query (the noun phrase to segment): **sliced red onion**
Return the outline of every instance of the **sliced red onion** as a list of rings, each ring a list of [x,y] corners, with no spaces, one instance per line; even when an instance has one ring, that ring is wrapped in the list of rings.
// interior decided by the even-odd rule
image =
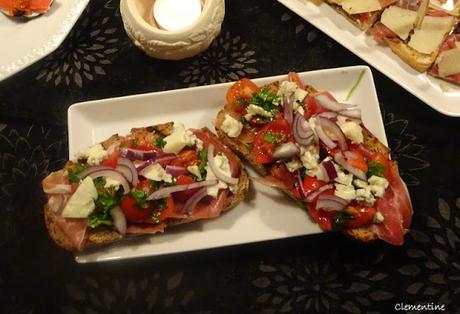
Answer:
[[[316,209],[322,209],[326,211],[339,211],[343,210],[348,203],[348,201],[334,195],[320,195],[316,204]]]
[[[143,163],[136,167],[137,172],[139,173],[149,166],[155,163],[159,163],[163,161],[171,160],[176,158],[175,154],[171,156],[167,156],[159,158],[155,158],[147,161]]]
[[[209,144],[208,147],[207,153],[208,163],[212,171],[217,178],[222,181],[231,185],[234,185],[238,184],[238,178],[234,178],[230,176],[223,174],[217,167],[215,163],[214,153],[214,149],[215,149],[213,144]]]
[[[175,177],[182,175],[184,175],[188,173],[187,169],[184,167],[167,165],[165,169],[166,172],[171,175]]]
[[[332,161],[328,160],[329,161],[325,161],[320,165],[322,165],[324,169],[328,179],[327,181],[329,181],[334,180],[337,176],[337,172],[334,165]]]
[[[138,182],[139,182],[138,178],[138,174],[136,168],[134,164],[131,160],[121,157],[118,160],[118,164],[116,168],[119,172],[123,173],[128,180],[133,186],[137,186]]]
[[[105,166],[92,166],[87,168],[79,174],[78,175],[79,178],[82,179],[89,175],[90,174],[94,172],[105,170],[114,170],[114,168]]]
[[[147,151],[124,147],[124,148],[121,149],[121,156],[127,158],[131,160],[149,160],[157,157],[158,153],[158,152],[153,150]]]
[[[329,189],[333,189],[334,187],[334,185],[332,184],[328,184],[320,187],[316,190],[312,192],[307,196],[306,200],[307,202],[311,202],[321,193]]]
[[[323,112],[318,114],[318,116],[322,117],[335,121],[336,117],[337,119],[338,114],[335,112],[330,111],[326,112]]]
[[[70,193],[72,189],[71,185],[67,184],[57,184],[50,188],[44,189],[44,192],[48,194],[65,194]]]
[[[178,185],[162,188],[154,192],[147,197],[147,200],[154,200],[164,198],[169,196],[173,193],[197,188],[211,186],[216,184],[219,182],[216,180],[208,180],[206,181],[201,181],[186,185]]]
[[[292,96],[288,97],[289,96],[284,96],[282,99],[282,104],[284,107],[284,118],[288,121],[289,125],[292,125],[293,119],[293,100]]]
[[[303,184],[300,173],[298,170],[296,176],[297,179],[295,183],[295,186],[300,195],[303,201],[304,200],[306,199],[306,193],[303,187]]]
[[[301,114],[297,113],[294,118],[293,126],[292,127],[292,131],[295,139],[297,143],[302,145],[307,146],[311,144],[311,141],[314,135],[313,131],[309,124]]]
[[[130,188],[128,180],[124,177],[121,173],[114,169],[109,167],[109,169],[94,171],[87,175],[93,179],[95,179],[99,177],[109,177],[119,182],[122,186],[124,190],[124,194],[126,194],[130,192]]]
[[[299,150],[298,146],[291,142],[287,142],[277,146],[272,155],[274,159],[285,159],[290,158],[299,154],[300,152],[300,148]]]
[[[276,188],[283,190],[288,190],[289,188],[284,182],[272,176],[267,176],[265,177],[250,177],[251,180],[255,182],[269,187]]]
[[[190,197],[184,205],[183,209],[181,210],[185,213],[186,213],[190,214],[201,200],[205,197],[207,196],[207,190],[206,188],[202,188],[191,197]]]
[[[113,220],[114,226],[123,237],[126,233],[127,228],[127,224],[125,216],[123,212],[119,206],[116,206],[110,210],[110,214]]]
[[[344,156],[348,159],[352,159],[354,160],[358,158],[358,154],[357,156],[356,152],[350,151],[346,151],[342,153],[344,154]]]
[[[339,111],[354,107],[355,107],[355,105],[347,104],[340,103],[330,99],[325,95],[324,94],[320,95],[314,96],[314,99],[323,107],[330,110],[335,111]]]
[[[351,118],[356,119],[361,119],[361,110],[356,108],[357,109],[342,110],[338,112],[340,115]]]
[[[365,173],[361,170],[349,164],[345,159],[342,153],[340,152],[339,152],[335,154],[334,159],[334,160],[346,170],[360,179],[367,181],[365,180],[367,180],[366,173]]]
[[[345,136],[340,128],[337,124],[330,120],[323,117],[316,117],[316,130],[318,135],[325,145],[332,149],[336,147],[336,144],[332,140],[324,131],[325,129],[334,134],[337,139],[338,144],[341,150],[347,150],[348,147]]]

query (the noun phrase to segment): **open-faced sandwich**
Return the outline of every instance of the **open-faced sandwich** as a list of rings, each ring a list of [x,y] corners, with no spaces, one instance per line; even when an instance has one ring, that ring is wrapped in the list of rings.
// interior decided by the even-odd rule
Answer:
[[[256,181],[281,189],[307,209],[312,219],[325,230],[339,229],[354,238],[366,242],[379,238],[392,244],[399,245],[403,243],[404,235],[411,223],[412,209],[408,192],[398,172],[397,163],[390,160],[389,149],[367,130],[362,123],[360,110],[352,105],[337,102],[329,92],[318,92],[311,86],[305,86],[295,73],[289,73],[288,80],[259,87],[248,79],[242,79],[233,84],[228,90],[225,107],[218,113],[215,126],[221,141],[247,160],[263,178],[255,178]]]
[[[363,30],[365,30],[372,26],[378,18],[383,10],[388,6],[398,1],[396,0],[324,0],[338,12],[348,18],[354,25]]]
[[[34,17],[40,14],[46,13],[49,9],[53,1],[54,0],[0,0],[0,11],[9,16],[17,16]]]
[[[435,62],[428,72],[428,74],[460,85],[460,33],[449,35],[446,39],[442,44],[439,50],[439,54]]]
[[[455,16],[451,15],[445,10],[430,6],[427,6],[428,2],[424,0],[400,0],[395,4],[385,9],[380,18],[369,31],[376,41],[381,44],[389,46],[394,53],[413,68],[420,72],[424,72],[428,70],[436,59],[441,45],[447,35],[452,31],[456,21]]]
[[[45,221],[50,235],[59,246],[69,250],[77,251],[117,241],[129,236],[162,232],[168,227],[198,220],[219,217],[222,212],[234,207],[244,198],[248,188],[249,178],[238,157],[218,140],[216,136],[207,129],[185,129],[183,125],[170,123],[150,127],[133,129],[127,136],[114,135],[105,141],[78,153],[73,161],[67,162],[63,169],[52,173],[44,179],[42,185],[48,199],[44,209]]]

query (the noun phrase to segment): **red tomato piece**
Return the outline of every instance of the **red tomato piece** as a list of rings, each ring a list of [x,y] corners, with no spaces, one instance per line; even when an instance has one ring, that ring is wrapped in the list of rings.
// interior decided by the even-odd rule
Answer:
[[[273,151],[276,145],[287,141],[291,139],[292,137],[290,126],[286,119],[279,117],[276,120],[268,124],[261,129],[258,133],[254,141],[253,146],[253,152],[257,162],[262,164],[266,164],[270,163],[274,161],[273,156],[272,158]],[[269,132],[275,140],[273,141],[267,140],[266,136]]]
[[[195,189],[194,189],[177,192],[173,193],[175,199],[176,199],[182,202],[185,202],[199,190],[199,188]],[[196,181],[190,177],[185,175],[182,175],[177,177],[176,181],[176,185],[185,185],[194,183]]]
[[[354,217],[350,220],[346,221],[345,224],[347,227],[354,228],[360,227],[368,224],[371,223],[376,213],[376,209],[372,207],[361,207],[357,208],[353,207],[348,207],[346,211]]]
[[[312,116],[320,113],[330,111],[319,104],[316,101],[314,97],[308,97],[304,100],[304,104],[306,104],[305,109],[304,118],[308,119]],[[323,95],[327,96],[331,100],[335,101],[335,98],[328,92],[321,92],[315,95],[315,96],[319,95]]]
[[[175,159],[171,161],[171,165],[176,166],[185,167],[199,164],[198,155],[197,151],[191,150],[184,150],[178,154],[180,155]]]
[[[146,208],[142,208],[137,205],[134,198],[130,193],[124,196],[120,206],[123,211],[128,222],[139,223],[145,222],[150,223],[152,222],[151,215],[153,208],[150,206]]]
[[[165,199],[167,207],[161,211],[159,217],[160,221],[163,221],[168,218],[173,214],[175,209],[173,197],[171,196],[170,196],[166,198]]]
[[[227,103],[231,111],[237,112],[241,113],[244,109],[244,105],[238,102],[242,100],[250,100],[253,96],[254,93],[259,92],[259,87],[254,83],[250,80],[246,78],[243,78],[235,82],[228,90],[226,97]]]
[[[106,159],[101,162],[101,166],[104,166],[114,168],[117,166],[119,157],[120,155],[120,151],[118,150],[114,150]]]
[[[356,145],[348,147],[350,148],[348,149],[353,152],[356,157],[357,158],[347,158],[347,163],[358,169],[362,170],[365,174],[368,170],[368,166],[366,161],[364,157],[361,153],[360,149],[356,149]]]
[[[314,221],[319,224],[322,229],[326,231],[330,231],[332,229],[334,216],[333,218],[334,213],[333,212],[329,212],[322,210],[316,210],[314,204],[307,204],[307,209],[309,213],[313,220]]]
[[[379,152],[378,152],[376,153],[375,153],[372,159],[372,161],[376,163],[383,164],[385,168],[384,176],[390,183],[393,178],[393,176],[391,170],[391,163],[389,159],[383,154]]]

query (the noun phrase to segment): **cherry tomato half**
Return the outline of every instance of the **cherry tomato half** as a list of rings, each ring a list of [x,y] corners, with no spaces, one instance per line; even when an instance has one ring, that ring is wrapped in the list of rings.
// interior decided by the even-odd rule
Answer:
[[[114,168],[117,166],[119,157],[120,155],[120,151],[118,150],[114,150],[106,159],[101,162],[101,165],[104,166]]]
[[[320,113],[323,112],[330,111],[319,104],[316,101],[314,97],[308,97],[303,101],[306,105],[305,107],[305,111],[304,115],[305,119],[308,119],[312,116]],[[324,95],[326,96],[330,99],[334,101],[335,101],[335,98],[328,92],[322,92],[315,95],[316,96],[320,95]]]
[[[199,188],[195,189],[192,189],[173,193],[175,199],[179,200],[180,201],[185,202],[199,190]],[[195,183],[193,182],[197,182],[189,176],[185,175],[181,175],[177,177],[176,181],[176,185],[185,185]]]
[[[250,80],[246,78],[242,78],[234,83],[228,90],[226,96],[227,104],[230,110],[232,111],[241,113],[244,109],[244,105],[239,102],[242,100],[250,100],[253,96],[254,93],[259,92],[259,87],[254,83]]]
[[[258,133],[254,141],[253,146],[253,153],[256,159],[256,161],[262,164],[267,164],[273,162],[273,157],[272,157],[274,148],[276,145],[290,140],[292,136],[289,124],[286,119],[279,117],[276,120],[268,124],[261,129]]]
[[[368,224],[371,223],[376,213],[376,209],[372,207],[356,207],[348,206],[346,210],[347,213],[351,214],[353,218],[345,222],[346,227],[355,228],[360,227]]]

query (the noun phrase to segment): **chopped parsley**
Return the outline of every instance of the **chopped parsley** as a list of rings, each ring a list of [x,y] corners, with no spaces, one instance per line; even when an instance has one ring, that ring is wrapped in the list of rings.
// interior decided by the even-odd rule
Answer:
[[[249,121],[246,119],[244,115],[242,116],[241,117],[241,123],[244,125],[242,126],[249,127],[250,127]]]
[[[274,134],[270,132],[265,132],[264,135],[264,139],[270,143],[276,143],[280,141],[282,136]]]
[[[95,211],[89,215],[89,219],[88,224],[91,228],[95,228],[101,225],[112,226],[113,222],[110,212],[116,205],[120,203],[122,196],[122,189],[116,190],[112,188],[108,189],[104,188],[105,182],[105,178],[100,177],[93,180],[93,181],[98,192],[98,197],[95,201]]]
[[[165,147],[166,143],[164,140],[164,137],[160,137],[162,136],[158,137],[155,141],[155,144],[154,144],[156,147],[163,148]]]
[[[69,180],[71,183],[80,181],[80,179],[78,175],[86,169],[85,165],[80,163],[74,163],[72,168],[67,169],[68,176]]]
[[[142,190],[133,190],[131,193],[131,194],[135,200],[137,205],[138,206],[142,208],[147,208],[148,206],[147,202],[149,202],[146,200],[147,196],[148,196],[146,191]]]
[[[335,224],[342,225],[354,218],[353,217],[352,215],[346,212],[342,211],[343,212],[338,213],[336,217],[334,219]]]
[[[160,199],[158,200],[153,201],[155,209],[152,213],[151,216],[152,221],[155,223],[159,223],[160,221],[160,213],[168,207],[167,203],[165,199]]]
[[[300,200],[301,199],[296,199],[295,201],[298,206],[303,209],[307,208],[306,207],[304,201]]]
[[[135,147],[139,146],[139,140],[136,138],[135,138],[131,140],[131,143],[133,147]]]
[[[248,100],[246,98],[240,97],[242,98],[239,98],[234,101],[233,100],[233,104],[239,105],[243,105],[243,104],[247,103]]]
[[[279,96],[268,88],[264,87],[257,93],[253,94],[253,98],[251,99],[250,103],[263,108],[265,110],[271,112],[274,108],[274,106],[278,106],[279,105],[281,100]]]
[[[207,173],[206,168],[205,170],[207,163],[207,151],[203,150],[202,149],[199,153],[199,158],[200,162],[198,166],[198,168],[201,174],[202,178],[205,178]]]
[[[367,177],[371,177],[373,175],[381,177],[384,177],[384,172],[385,174],[386,169],[385,165],[371,161],[368,161],[368,166]]]

